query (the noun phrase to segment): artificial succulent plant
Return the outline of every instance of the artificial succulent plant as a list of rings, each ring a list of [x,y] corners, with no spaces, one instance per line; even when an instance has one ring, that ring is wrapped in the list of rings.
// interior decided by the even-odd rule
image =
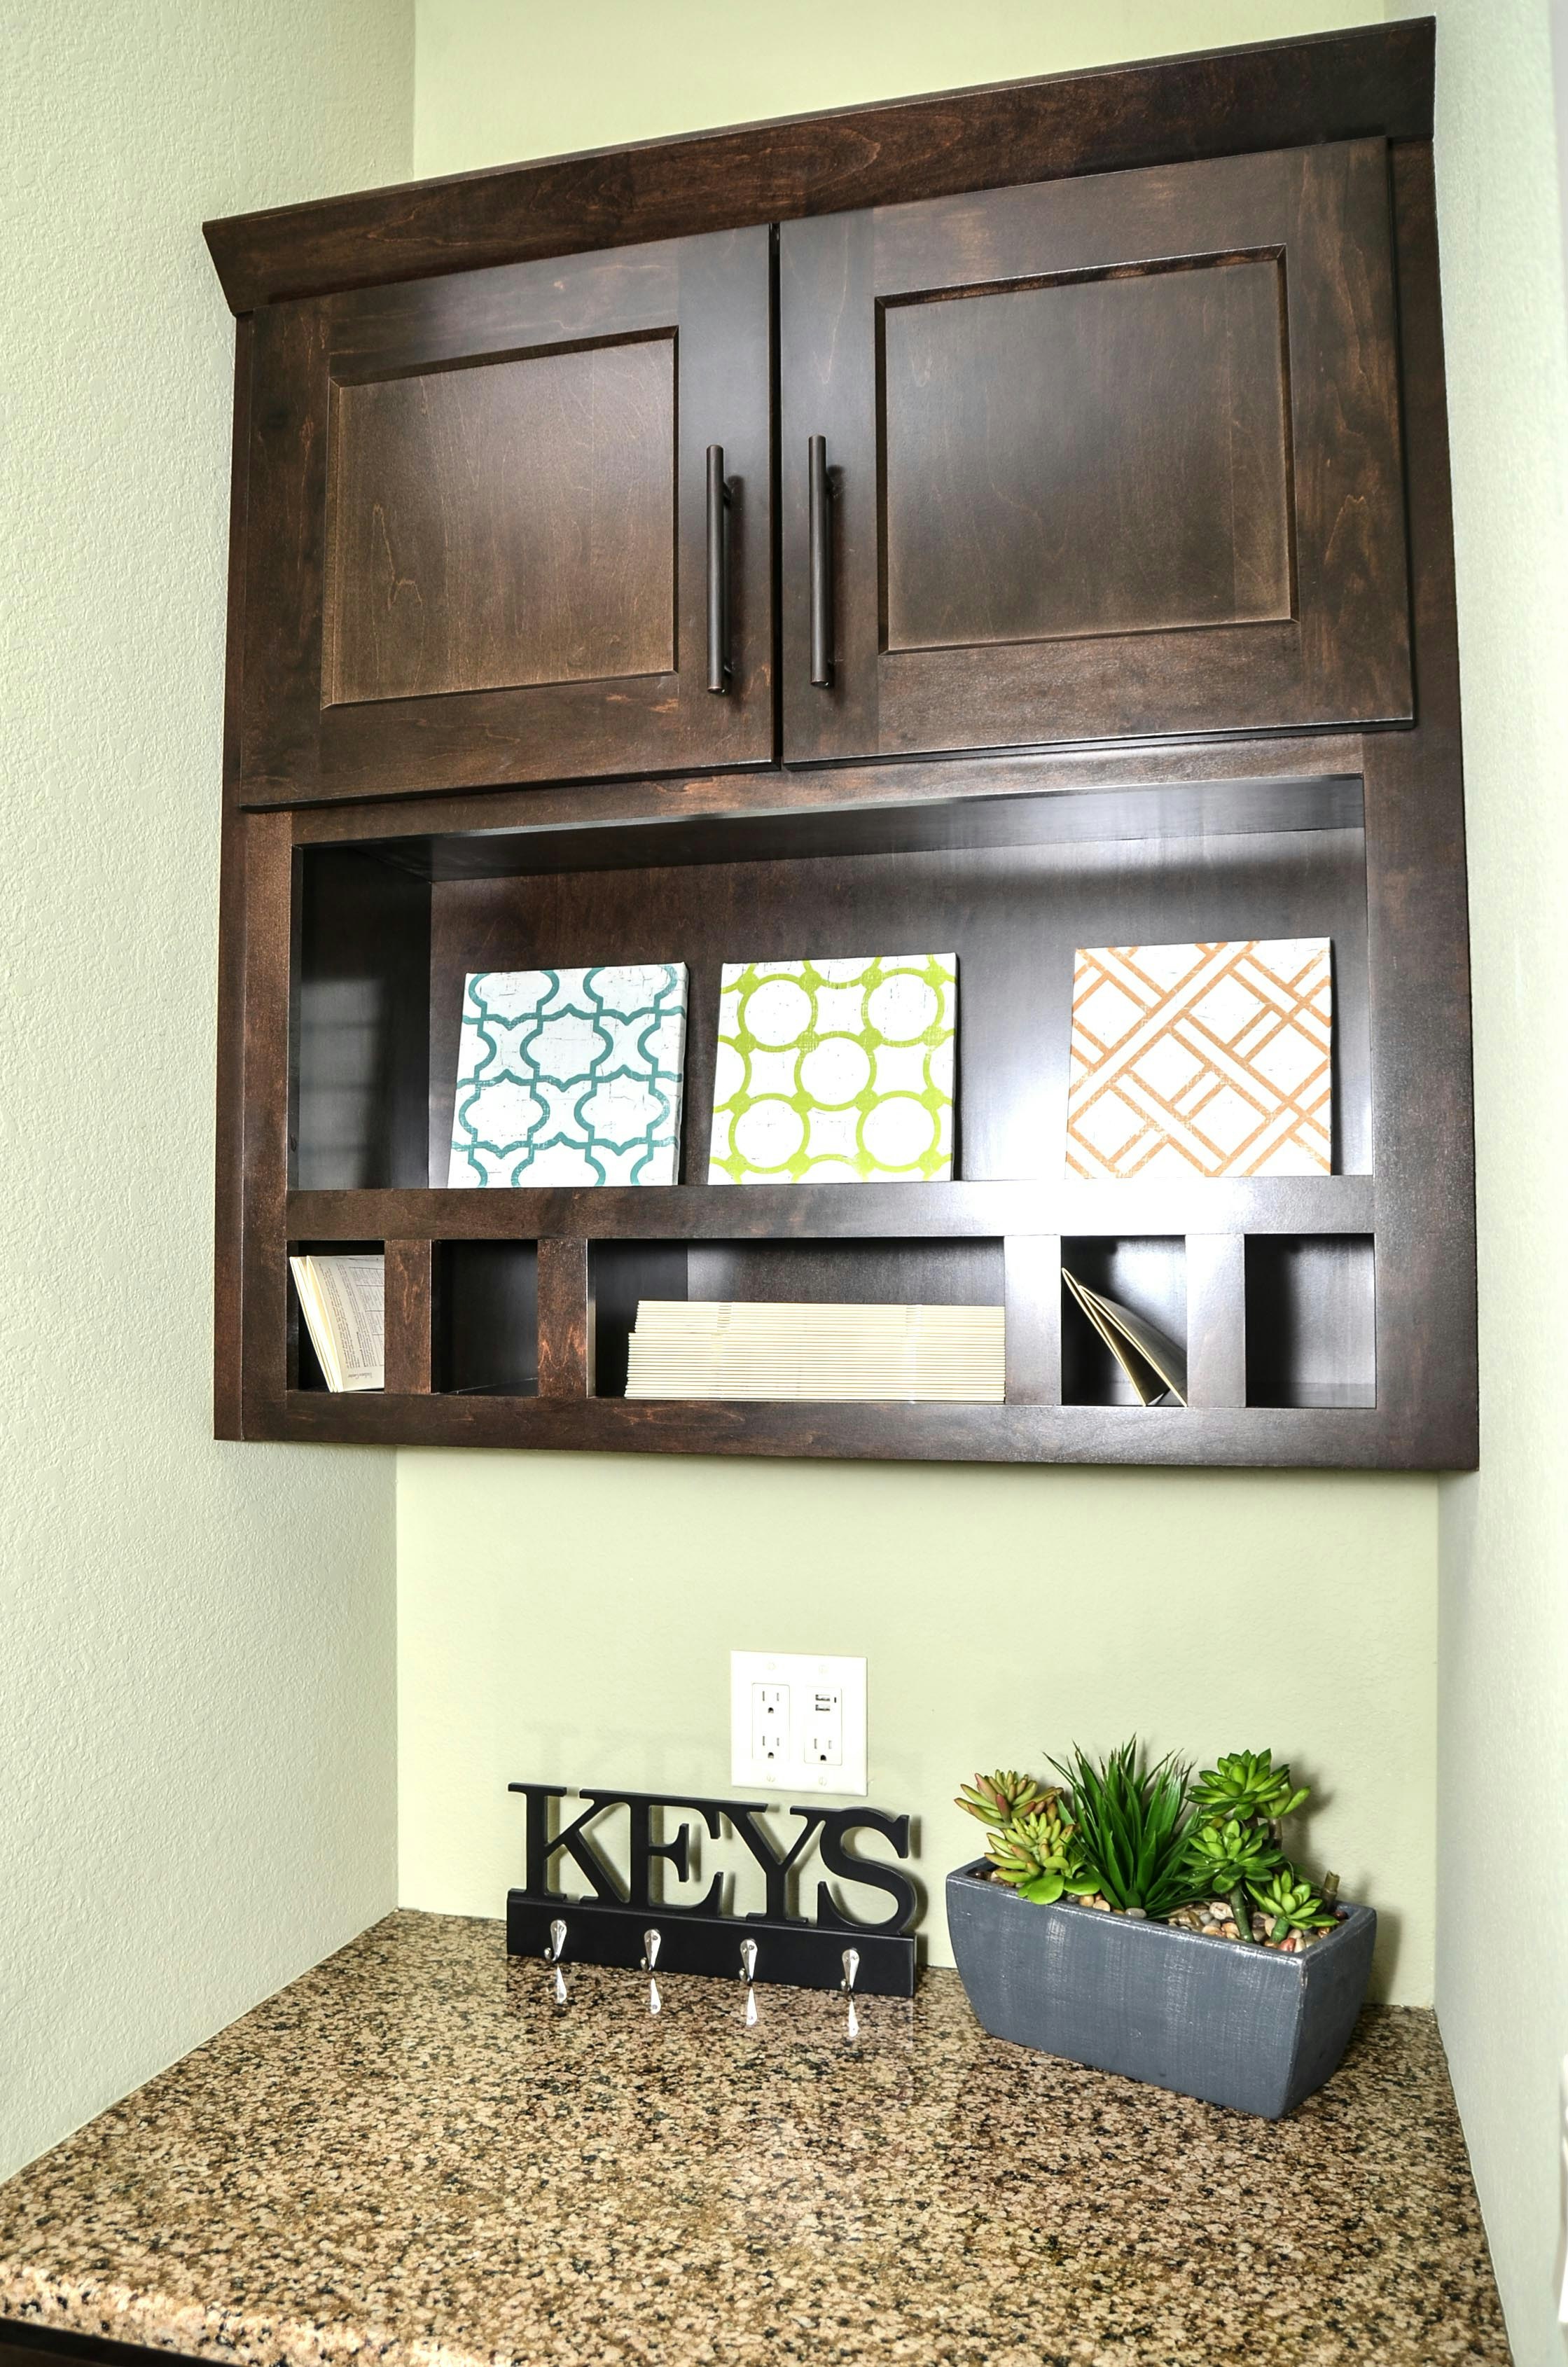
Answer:
[[[1097,1878],[1085,1863],[1074,1829],[1053,1799],[1043,1810],[1018,1816],[1005,1829],[989,1834],[986,1849],[995,1874],[1031,1903],[1051,1904],[1067,1893],[1090,1896],[1098,1888]]]
[[[1270,1938],[1278,1942],[1293,1931],[1314,1931],[1332,1928],[1337,1919],[1321,1893],[1310,1883],[1297,1875],[1294,1869],[1285,1864],[1264,1884],[1251,1886],[1252,1897],[1271,1924]]]
[[[1217,1768],[1202,1771],[1193,1787],[1193,1803],[1204,1823],[1262,1821],[1276,1825],[1305,1803],[1309,1795],[1307,1787],[1292,1789],[1290,1766],[1275,1767],[1270,1750],[1262,1752],[1242,1751],[1219,1758]]]
[[[989,1776],[977,1772],[971,1784],[962,1785],[955,1803],[989,1828],[1001,1829],[1017,1817],[1038,1809],[1044,1801],[1056,1796],[1054,1786],[1049,1791],[1033,1778],[1012,1771],[998,1770]]]
[[[1254,1942],[1254,1908],[1267,1920],[1272,1942],[1332,1928],[1337,1876],[1316,1887],[1287,1859],[1282,1845],[1282,1821],[1306,1803],[1308,1793],[1267,1750],[1230,1753],[1197,1776],[1171,1756],[1145,1768],[1136,1737],[1097,1761],[1075,1747],[1069,1764],[1053,1763],[1062,1784],[1050,1786],[1013,1770],[976,1775],[955,1803],[985,1825],[991,1871],[1025,1898],[1039,1903],[1096,1896],[1120,1912],[1162,1919],[1219,1896],[1226,1899],[1239,1938]]]
[[[1097,1763],[1076,1748],[1070,1765],[1056,1765],[1066,1784],[1068,1806],[1085,1863],[1096,1876],[1096,1886],[1116,1908],[1153,1918],[1165,1917],[1194,1896],[1185,1863],[1193,1814],[1187,1800],[1188,1770],[1168,1756],[1151,1769],[1142,1768],[1136,1736]]]

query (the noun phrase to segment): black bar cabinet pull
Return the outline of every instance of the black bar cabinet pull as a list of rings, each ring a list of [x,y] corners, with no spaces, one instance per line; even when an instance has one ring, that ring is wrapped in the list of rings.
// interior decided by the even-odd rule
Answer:
[[[730,583],[728,514],[732,493],[724,475],[723,447],[715,443],[707,447],[707,593],[708,690],[718,695],[728,691],[731,674],[730,640]]]
[[[813,435],[808,440],[808,521],[811,681],[812,686],[832,686],[831,552],[829,500],[830,491],[824,436]]]

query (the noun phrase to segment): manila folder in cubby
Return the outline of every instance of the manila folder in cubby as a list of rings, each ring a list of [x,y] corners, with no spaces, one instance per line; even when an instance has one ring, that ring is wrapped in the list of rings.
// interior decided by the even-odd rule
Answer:
[[[1142,1405],[1150,1406],[1168,1392],[1185,1408],[1187,1403],[1187,1359],[1184,1351],[1158,1329],[1125,1307],[1093,1291],[1064,1267],[1062,1276],[1074,1300],[1108,1346],[1130,1381]]]

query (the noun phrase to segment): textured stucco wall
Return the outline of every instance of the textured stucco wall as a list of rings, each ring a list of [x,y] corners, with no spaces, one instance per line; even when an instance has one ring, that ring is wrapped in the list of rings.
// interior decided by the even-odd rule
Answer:
[[[403,176],[409,166],[414,21],[406,0],[64,0],[6,13],[0,129],[0,284],[5,908],[0,1062],[6,1186],[0,1197],[0,2174],[33,2154],[340,1942],[392,1903],[394,1858],[393,1491],[391,1456],[215,1445],[210,1437],[211,1167],[217,855],[232,328],[199,236],[203,216]]]
[[[1561,2367],[1564,2348],[1555,2322],[1561,2183],[1557,2140],[1557,2067],[1568,2042],[1568,1458],[1564,1458],[1561,1368],[1568,1316],[1568,1064],[1563,1055],[1562,972],[1568,892],[1568,342],[1547,0],[1437,0],[1439,57],[1437,159],[1456,518],[1474,985],[1482,1378],[1482,1469],[1441,1487],[1437,2006],[1519,2367]]]
[[[494,1914],[520,1861],[511,1777],[726,1787],[728,1653],[732,1646],[864,1653],[869,1658],[871,1796],[918,1814],[935,1959],[947,1956],[938,1876],[970,1840],[951,1795],[977,1762],[1035,1763],[1075,1737],[1104,1745],[1136,1725],[1163,1749],[1272,1743],[1322,1787],[1312,1850],[1385,1912],[1379,1988],[1403,2001],[1430,2002],[1432,1979],[1436,1482],[1418,1478],[930,1469],[415,1454],[399,1457],[400,1895],[405,1903]],[[429,173],[909,91],[1365,22],[1375,7],[1137,0],[1091,10],[1060,0],[775,0],[734,8],[720,0],[418,0],[415,166]]]

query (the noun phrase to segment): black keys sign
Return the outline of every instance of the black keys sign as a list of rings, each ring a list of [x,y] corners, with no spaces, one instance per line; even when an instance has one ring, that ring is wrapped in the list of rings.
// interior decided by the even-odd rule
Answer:
[[[647,1968],[652,1938],[659,1971],[698,1973],[822,1988],[844,1988],[847,1954],[858,1959],[852,1985],[862,1994],[913,1996],[916,1943],[908,1930],[919,1905],[914,1881],[895,1865],[858,1859],[846,1845],[858,1829],[885,1837],[902,1860],[908,1857],[910,1818],[861,1807],[793,1806],[789,1813],[801,1822],[782,1856],[768,1831],[768,1804],[585,1789],[576,1795],[588,1805],[569,1822],[555,1805],[569,1796],[564,1787],[512,1784],[526,1802],[526,1883],[507,1895],[508,1953],[606,1965]],[[766,1903],[761,1912],[737,1917],[721,1912],[726,1873],[717,1871],[703,1896],[689,1906],[653,1897],[654,1868],[667,1863],[676,1879],[688,1879],[692,1826],[681,1822],[672,1839],[653,1840],[655,1809],[700,1818],[709,1839],[719,1842],[727,1829],[761,1872]],[[815,1920],[789,1912],[790,1878],[814,1838],[824,1872],[842,1885],[881,1894],[892,1911],[861,1921],[840,1910],[825,1880],[817,1884]],[[595,1844],[613,1829],[598,1821],[624,1810],[621,1856],[629,1871],[623,1885]],[[556,1880],[567,1859],[586,1883],[590,1896],[569,1900]]]

